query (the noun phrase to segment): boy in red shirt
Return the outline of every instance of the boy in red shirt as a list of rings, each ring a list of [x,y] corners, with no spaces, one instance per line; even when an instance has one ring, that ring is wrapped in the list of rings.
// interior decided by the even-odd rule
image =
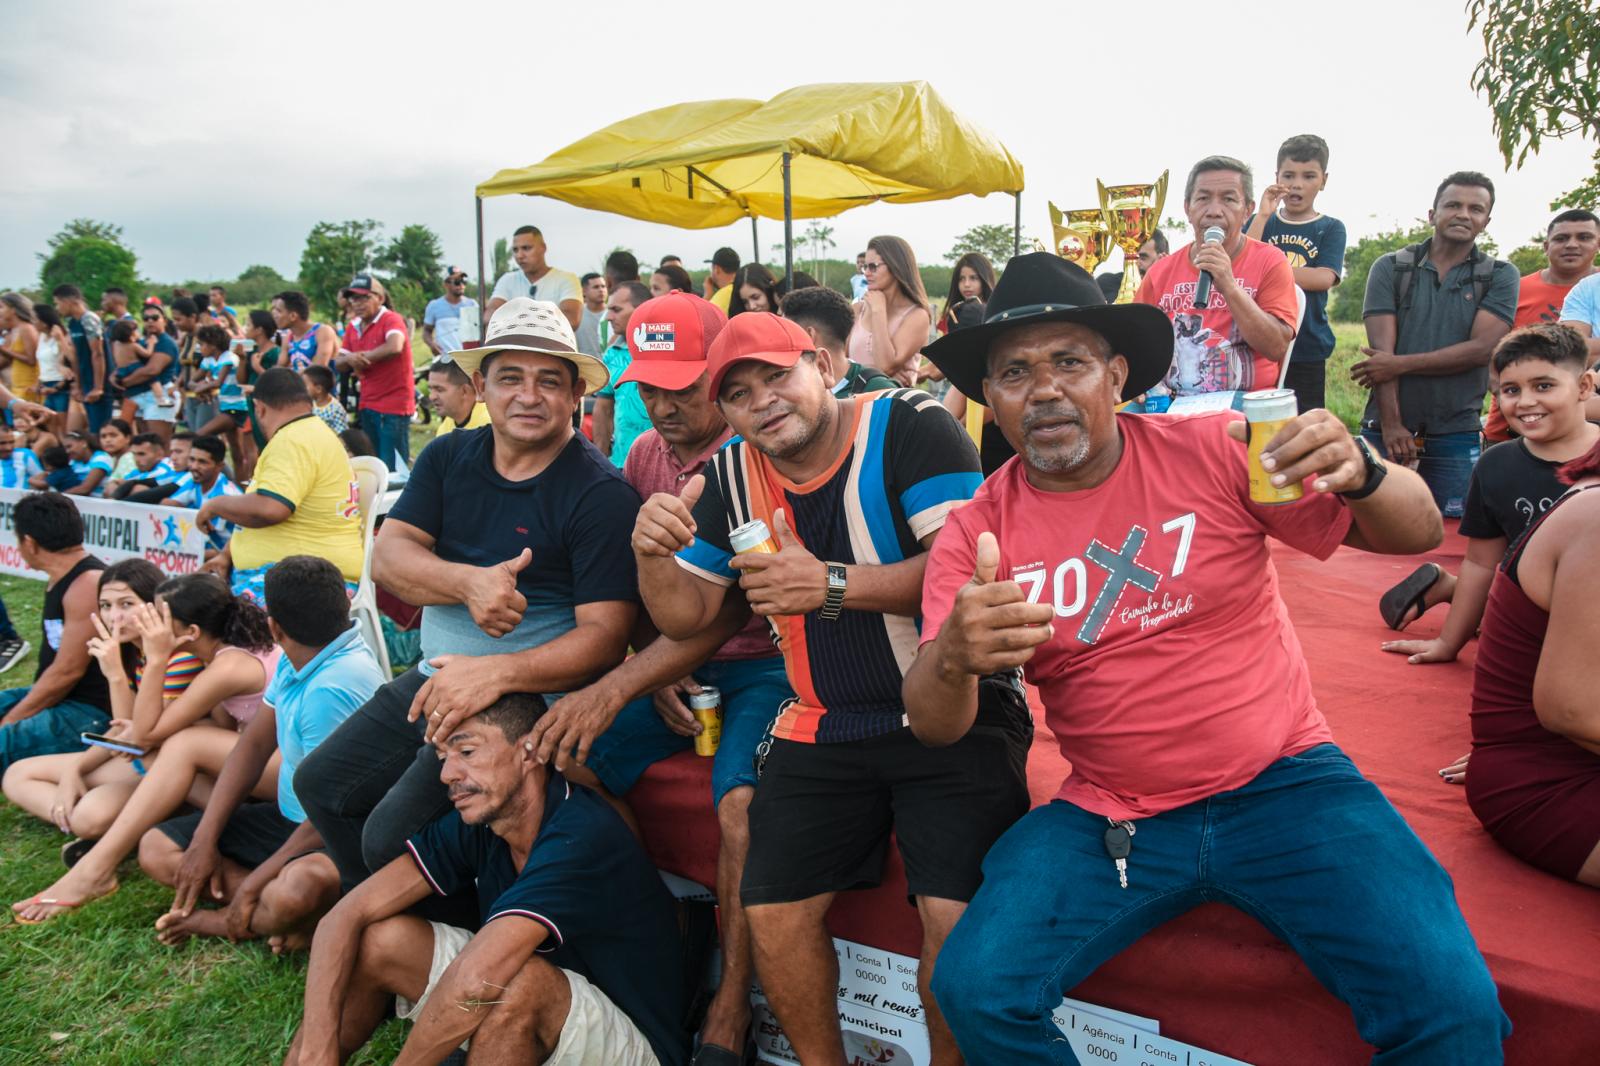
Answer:
[[[1144,277],[1134,300],[1158,307],[1171,322],[1175,340],[1172,365],[1164,376],[1164,387],[1174,397],[1240,390],[1274,389],[1295,335],[1298,311],[1293,272],[1281,250],[1243,235],[1244,222],[1255,210],[1250,167],[1235,159],[1214,155],[1195,164],[1186,181],[1184,208],[1196,241],[1159,260]],[[1210,295],[1201,308],[1195,307],[1202,270],[1210,275]],[[1222,231],[1222,240],[1206,244],[1204,234],[1213,227]]]
[[[1580,281],[1596,271],[1595,260],[1600,251],[1600,217],[1585,209],[1570,209],[1558,214],[1549,224],[1544,245],[1548,266],[1522,277],[1513,329],[1541,322],[1558,322],[1567,293]],[[1484,437],[1492,443],[1510,440],[1513,434],[1497,403],[1492,404],[1484,427]],[[1491,379],[1491,396],[1496,391]]]
[[[1353,1005],[1360,1034],[1394,1062],[1497,1062],[1509,1024],[1443,870],[1380,793],[1335,745],[1313,697],[1306,663],[1280,597],[1266,542],[1269,535],[1324,558],[1342,544],[1395,555],[1429,550],[1443,535],[1429,490],[1414,472],[1385,464],[1325,409],[1301,413],[1267,443],[1267,467],[1275,483],[1303,482],[1304,498],[1271,506],[1250,500],[1241,419],[1231,411],[1180,418],[1115,414],[1115,405],[1158,382],[1172,358],[1165,322],[1141,306],[1105,305],[1090,276],[1058,257],[1044,254],[1013,258],[989,302],[989,324],[952,334],[929,347],[928,356],[965,395],[982,395],[1017,454],[950,517],[930,552],[924,586],[921,646],[902,688],[911,728],[928,745],[952,744],[974,725],[978,676],[1019,665],[1040,691],[1048,724],[1073,766],[1057,800],[1024,816],[986,854],[983,884],[944,946],[932,990],[968,1062],[1073,1062],[1049,1016],[1064,994],[1143,932],[1209,899],[1252,913],[1295,947],[1327,988]]]
[[[360,427],[373,442],[376,453],[391,471],[400,470],[400,461],[409,464],[409,426],[415,407],[414,368],[410,335],[403,317],[386,305],[382,284],[369,273],[359,273],[342,292],[353,317],[345,331],[342,348],[334,363],[337,370],[353,372],[361,382],[358,409]]]

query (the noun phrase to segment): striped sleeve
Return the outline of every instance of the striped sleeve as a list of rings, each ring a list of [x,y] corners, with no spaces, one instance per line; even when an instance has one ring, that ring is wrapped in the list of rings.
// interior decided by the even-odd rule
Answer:
[[[178,653],[169,660],[163,687],[163,699],[169,701],[175,699],[187,689],[192,682],[204,669],[204,665],[194,654]]]
[[[732,464],[738,462],[737,450],[729,448],[719,453],[713,463],[707,464],[704,471],[706,482],[702,495],[693,510],[696,532],[694,543],[677,553],[678,564],[689,573],[722,587],[731,587],[737,580],[739,572],[730,566],[733,555],[729,541],[731,509],[723,488],[723,480]]]
[[[940,530],[951,511],[971,498],[983,480],[978,454],[969,436],[937,400],[920,390],[904,389],[890,394],[896,401],[888,430],[890,474],[910,531],[918,541]]]

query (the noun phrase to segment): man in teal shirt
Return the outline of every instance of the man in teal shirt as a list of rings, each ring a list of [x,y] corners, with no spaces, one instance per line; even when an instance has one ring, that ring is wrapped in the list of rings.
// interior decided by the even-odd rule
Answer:
[[[596,393],[593,414],[593,442],[620,470],[635,439],[652,425],[635,383],[615,384],[630,364],[629,331],[634,310],[650,298],[648,287],[636,281],[622,284],[609,296],[605,319],[610,327],[610,344],[601,355],[610,376],[608,384]],[[649,323],[640,323],[642,329]]]

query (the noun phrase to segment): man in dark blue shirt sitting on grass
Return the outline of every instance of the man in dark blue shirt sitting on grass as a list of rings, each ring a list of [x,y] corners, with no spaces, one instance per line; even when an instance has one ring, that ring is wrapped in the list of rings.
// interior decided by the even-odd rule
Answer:
[[[680,943],[673,900],[639,844],[616,811],[592,791],[571,785],[537,758],[531,733],[546,706],[538,694],[507,694],[436,742],[454,811],[423,828],[397,857],[340,901],[318,927],[307,974],[304,1021],[285,1062],[291,1066],[342,1062],[364,1044],[398,998],[398,1016],[415,1021],[400,1061],[436,1062],[467,1041],[484,1061],[522,1061],[571,1066],[682,1066],[688,1059]],[[482,926],[475,932],[404,913],[430,894],[448,895],[476,885]]]

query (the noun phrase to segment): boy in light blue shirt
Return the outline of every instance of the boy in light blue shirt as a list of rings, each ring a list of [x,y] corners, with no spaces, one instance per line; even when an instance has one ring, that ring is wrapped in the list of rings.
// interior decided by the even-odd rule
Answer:
[[[294,792],[293,779],[300,762],[376,692],[385,678],[350,617],[344,577],[331,562],[311,555],[295,555],[277,562],[265,576],[266,607],[272,635],[283,651],[261,707],[227,757],[205,811],[166,821],[147,833],[140,844],[140,865],[155,879],[176,889],[172,909],[156,920],[157,938],[172,946],[192,936],[267,937],[275,952],[305,946],[317,921],[339,897],[339,874]],[[276,803],[246,802],[275,752],[281,753]],[[219,909],[197,909],[202,897],[223,904]]]

